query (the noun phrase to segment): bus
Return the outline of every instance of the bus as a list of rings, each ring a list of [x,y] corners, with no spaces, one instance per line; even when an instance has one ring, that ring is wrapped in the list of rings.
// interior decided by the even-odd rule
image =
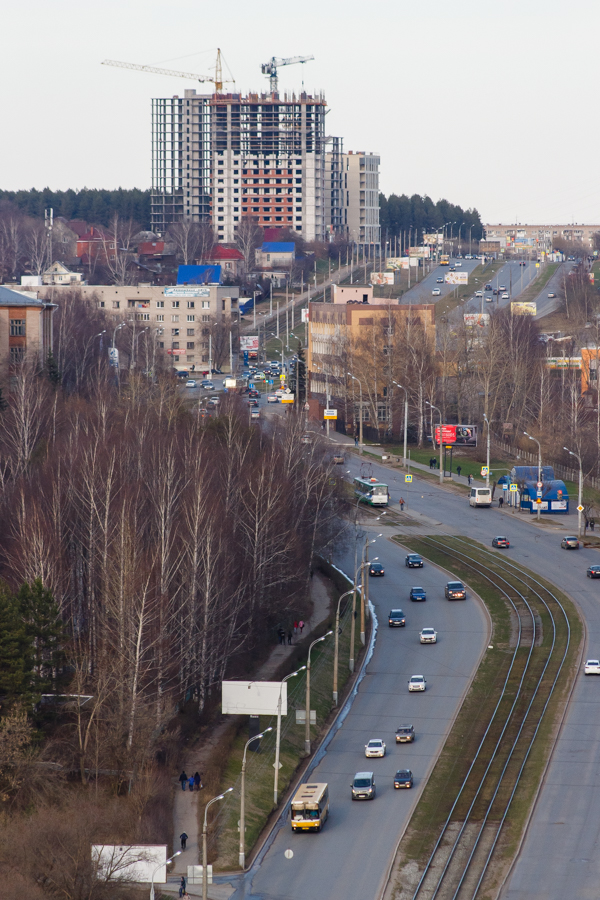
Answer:
[[[490,488],[484,488],[472,487],[470,492],[469,501],[469,505],[472,507],[491,507],[492,503],[492,492]]]
[[[372,506],[387,506],[389,497],[388,485],[378,482],[376,478],[368,478],[356,477],[354,480],[354,489],[355,497],[360,498],[364,502]]]
[[[291,826],[293,831],[313,831],[320,832],[328,817],[329,809],[329,795],[327,783],[308,783],[300,786],[293,798],[291,804]]]
[[[438,263],[442,266],[448,266],[450,257],[446,254],[442,254],[440,257],[440,263]]]

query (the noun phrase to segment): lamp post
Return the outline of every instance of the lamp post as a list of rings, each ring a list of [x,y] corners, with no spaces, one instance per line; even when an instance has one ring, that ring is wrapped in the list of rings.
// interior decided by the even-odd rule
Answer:
[[[536,442],[538,446],[538,484],[542,482],[542,475],[541,470],[542,466],[541,457],[541,446],[539,440],[533,437],[526,432],[523,432],[525,436],[532,440]],[[536,502],[537,510],[537,519],[539,523],[541,519],[541,502],[539,503]]]
[[[240,813],[240,833],[239,856],[239,864],[243,871],[245,867],[245,785],[246,755],[248,746],[255,741],[259,740],[268,732],[273,731],[270,725],[265,731],[249,739],[246,743],[244,749],[241,774],[241,790]]]
[[[140,337],[149,330],[149,326],[143,329],[136,334],[134,334],[132,340],[132,344],[133,350],[131,363],[130,368],[135,369],[137,365],[138,342]]]
[[[355,574],[355,586],[358,579],[358,572],[361,572],[361,616],[360,637],[361,643],[364,647],[366,638],[365,617],[365,578],[362,571],[370,562],[378,561],[379,557],[374,557],[372,560],[364,559],[364,557],[367,552],[368,546],[376,542],[374,540],[365,542],[365,547],[363,551],[363,559]]]
[[[150,896],[150,900],[154,900],[155,895],[154,888],[154,877],[157,871],[164,865],[166,866],[172,862],[174,858],[180,855],[182,851],[176,851],[173,856],[165,861],[167,862],[158,864],[152,873],[151,880]]]
[[[404,437],[403,460],[404,465],[406,466],[407,450],[407,428],[408,406],[408,398],[407,389],[399,384],[399,383],[393,380],[393,384],[394,384],[405,392],[404,409],[404,432],[403,437]]]
[[[360,379],[348,372],[348,376],[352,379],[358,381],[359,384],[360,396],[359,427],[359,442],[361,446],[361,451],[362,453],[363,435],[363,411],[362,388],[362,383]]]
[[[281,721],[282,693],[283,684],[289,679],[297,675],[307,667],[303,666],[284,678],[281,682],[278,701],[277,718],[275,761],[274,792],[274,806],[277,806],[278,800],[278,777],[280,765],[279,761],[280,755]]]
[[[305,729],[305,751],[306,755],[310,755],[311,751],[310,726],[310,684],[311,662],[311,652],[313,647],[318,643],[324,640],[334,632],[330,631],[326,634],[312,642],[309,647],[306,671],[306,684]]]
[[[122,323],[116,326],[113,332],[112,346],[113,350],[115,346],[116,332],[126,325],[125,321]]]
[[[441,485],[443,482],[442,457],[442,418],[440,409],[432,404],[428,401],[425,401],[428,406],[437,411],[440,417],[440,423],[439,446],[439,468],[440,472],[439,479]],[[434,429],[432,426],[433,438],[433,443],[435,447],[435,434]]]
[[[486,477],[486,488],[489,488],[489,480],[490,458],[490,424],[487,416],[484,412],[483,416],[485,421],[487,425],[487,447],[486,466],[487,470]]]
[[[582,460],[580,455],[563,447],[563,449],[578,460],[579,466],[578,500],[578,538],[581,539],[582,535],[582,505],[583,483]]]
[[[341,602],[345,597],[355,593],[356,588],[354,587],[340,596],[337,606],[335,627],[334,642],[334,661],[333,684],[333,702],[337,707],[338,699],[338,670],[339,648],[339,637],[340,629],[339,625],[340,615],[340,608]]]
[[[207,900],[207,887],[208,883],[207,862],[207,815],[209,807],[214,803],[223,799],[229,793],[233,790],[233,786],[209,801],[206,805],[205,809],[202,835],[203,849],[203,873],[202,896],[203,900]]]

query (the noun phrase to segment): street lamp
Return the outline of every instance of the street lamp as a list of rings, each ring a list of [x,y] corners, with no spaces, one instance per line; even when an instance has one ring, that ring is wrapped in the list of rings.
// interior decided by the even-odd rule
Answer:
[[[355,594],[356,590],[355,585],[353,588],[341,595],[338,601],[336,615],[334,639],[334,662],[333,685],[333,702],[337,707],[338,697],[338,670],[339,648],[339,637],[340,629],[339,625],[340,615],[340,606],[343,599],[351,594]]]
[[[149,325],[134,335],[132,341],[132,349],[133,347],[132,360],[130,366],[130,368],[136,369],[137,364],[138,342],[140,337],[145,333],[149,331]]]
[[[582,460],[580,455],[563,447],[563,449],[578,460],[579,466],[578,502],[578,538],[582,538],[582,503],[583,483]]]
[[[233,786],[219,795],[212,799],[206,804],[204,816],[202,839],[203,845],[203,875],[202,896],[203,900],[207,900],[207,887],[208,883],[207,862],[207,815],[209,807],[214,803],[223,799],[229,793],[233,790]]]
[[[167,859],[165,863],[159,863],[153,871],[152,874],[151,879],[150,900],[154,900],[155,895],[154,888],[154,877],[157,871],[161,868],[171,863],[175,857],[181,855],[181,850],[174,852],[173,856]]]
[[[307,756],[311,754],[310,723],[310,684],[311,662],[311,650],[316,644],[324,640],[333,633],[330,629],[326,634],[312,642],[309,647],[306,671],[306,686],[305,729],[305,752]]]
[[[538,484],[542,484],[542,475],[541,471],[542,467],[541,456],[541,446],[539,440],[533,437],[526,432],[523,432],[525,436],[532,440],[536,442],[538,446]],[[539,523],[541,519],[541,502],[536,502],[537,510],[537,517]],[[539,492],[540,488],[537,489]],[[540,498],[536,498],[536,500]]]
[[[487,425],[487,458],[486,466],[487,470],[486,477],[486,488],[489,488],[489,480],[490,458],[490,424],[487,416],[484,412],[483,416],[485,421]]]
[[[359,384],[360,394],[360,401],[359,424],[359,440],[361,447],[361,451],[362,453],[363,437],[363,411],[362,388],[362,383],[360,379],[348,372],[348,376],[353,380],[357,380]]]
[[[125,326],[125,322],[122,323],[116,326],[113,333],[112,348],[114,349],[115,346],[116,332],[120,329]]]
[[[394,384],[405,392],[404,411],[404,439],[403,460],[405,467],[407,463],[406,461],[407,453],[407,428],[408,406],[408,398],[407,389],[399,384],[399,383],[393,380],[393,384]]]
[[[439,479],[441,485],[443,482],[442,457],[442,418],[440,409],[432,404],[428,401],[425,401],[427,405],[436,410],[440,417],[439,451],[439,468],[440,472]],[[434,429],[432,424],[432,436],[434,447],[435,445],[435,434]]]
[[[369,545],[375,543],[375,540],[365,542],[365,547],[363,551],[363,559],[355,574],[355,586],[358,579],[358,572],[361,571],[361,616],[360,637],[361,643],[364,647],[366,641],[365,612],[365,596],[367,588],[362,570],[371,562],[377,561],[380,557],[374,557],[372,560],[364,559]]]
[[[273,730],[270,725],[265,731],[249,739],[246,743],[244,749],[241,774],[241,791],[240,814],[240,833],[239,856],[239,864],[243,871],[245,867],[245,785],[246,755],[248,746],[255,741],[259,740],[267,733]]]
[[[274,806],[277,806],[278,798],[278,777],[280,765],[279,761],[280,755],[281,721],[282,693],[283,684],[289,679],[297,675],[307,667],[303,665],[301,668],[287,676],[281,681],[278,701],[277,718],[276,744],[275,757],[274,795]]]

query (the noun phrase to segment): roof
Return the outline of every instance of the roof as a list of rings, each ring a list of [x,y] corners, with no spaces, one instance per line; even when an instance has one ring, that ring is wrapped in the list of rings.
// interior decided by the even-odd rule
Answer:
[[[0,307],[37,307],[42,308],[47,304],[26,292],[15,291],[6,287],[0,286]]]
[[[141,255],[158,255],[164,253],[165,244],[164,241],[148,241],[139,243],[138,248],[138,253]]]
[[[188,284],[220,284],[221,280],[221,267],[217,265],[180,265],[178,268],[177,285]]]
[[[295,253],[295,244],[292,242],[263,242],[262,247],[262,252],[273,253]]]
[[[236,248],[230,248],[219,245],[215,245],[209,253],[207,253],[205,258],[208,260],[238,260],[242,261],[244,258],[243,254]]]

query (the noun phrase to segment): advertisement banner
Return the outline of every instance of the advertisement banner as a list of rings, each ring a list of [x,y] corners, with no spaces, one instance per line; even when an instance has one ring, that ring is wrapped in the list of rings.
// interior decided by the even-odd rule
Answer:
[[[451,445],[468,446],[477,447],[477,426],[453,425],[446,425],[442,424],[442,440],[444,444]],[[440,435],[440,425],[435,425],[435,442],[439,445]]]
[[[456,271],[454,272],[447,272],[445,276],[445,283],[455,285],[468,284],[468,271],[462,271],[458,272]]]
[[[173,287],[166,287],[164,290],[164,296],[185,298],[206,297],[210,297],[210,287],[192,286],[175,286]]]
[[[514,315],[525,315],[536,316],[537,308],[536,302],[512,301],[511,304],[511,313]]]
[[[481,313],[475,313],[471,314],[464,314],[464,322],[467,327],[479,327],[483,328],[488,326],[491,318],[489,314]]]
[[[288,403],[292,404],[294,403],[295,395],[292,393],[287,393],[282,395],[281,394],[280,401],[282,403]]]
[[[240,335],[240,352],[258,351],[259,347],[259,339],[258,335]]]
[[[408,267],[408,258],[398,257],[388,257],[386,260],[386,268],[393,270],[398,270]]]
[[[335,409],[325,409],[324,412],[324,419],[337,419],[337,410]]]
[[[385,272],[381,273],[373,272],[370,276],[370,283],[373,285],[394,285],[394,272]]]
[[[414,247],[409,247],[408,251],[409,257],[425,258],[429,258],[431,254],[430,246],[416,246]]]
[[[117,348],[112,347],[108,349],[109,366],[117,368],[119,367],[119,352]]]
[[[550,369],[567,369],[582,370],[582,357],[548,357],[546,360],[546,367]]]
[[[443,242],[443,233],[431,233],[429,234],[423,234],[423,240],[424,244],[432,245],[436,245]]]

